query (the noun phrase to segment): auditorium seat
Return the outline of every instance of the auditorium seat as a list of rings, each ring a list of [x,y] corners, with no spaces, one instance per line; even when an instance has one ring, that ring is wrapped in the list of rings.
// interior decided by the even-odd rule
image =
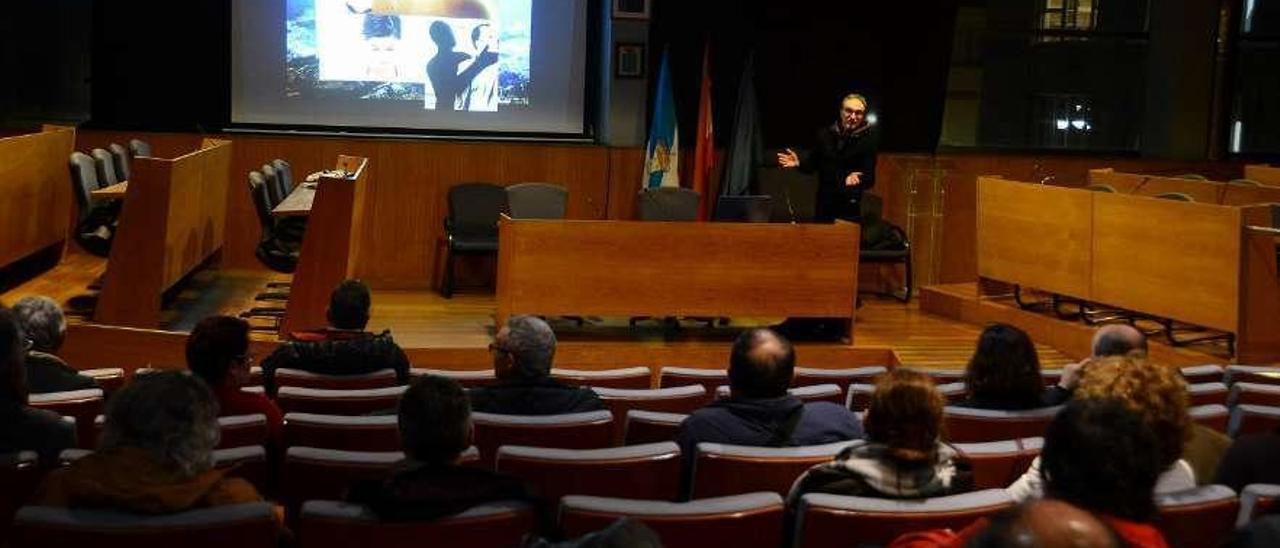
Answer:
[[[255,248],[255,257],[265,266],[273,271],[283,273],[295,273],[299,259],[300,240],[280,229],[282,226],[272,214],[272,206],[268,192],[266,179],[258,171],[248,173],[248,186],[261,233],[259,241]],[[283,308],[255,307],[241,317],[258,316],[264,317],[283,314]]]
[[[1225,371],[1224,368],[1218,365],[1202,365],[1198,366],[1181,367],[1179,370],[1186,383],[1224,382]]]
[[[211,460],[215,468],[234,468],[229,475],[242,478],[254,484],[259,491],[266,493],[271,485],[267,453],[265,447],[259,445],[219,448],[212,451]],[[64,466],[94,453],[93,449],[64,449],[59,455],[58,464]]]
[[[727,371],[723,369],[707,369],[680,367],[662,367],[660,371],[659,387],[666,388],[698,384],[703,386],[709,394],[714,394],[716,387],[729,384]]]
[[[933,529],[948,528],[958,531],[981,517],[989,516],[1014,506],[1014,502],[1004,489],[989,489],[964,494],[916,500],[900,500],[820,494],[803,495],[796,511],[795,546],[806,548],[828,548],[886,544],[904,533]]]
[[[444,264],[445,272],[441,290],[444,298],[451,298],[454,290],[454,263],[456,255],[496,255],[498,248],[498,230],[497,225],[500,215],[508,209],[506,189],[492,183],[461,183],[450,188],[448,194],[448,213],[444,222],[446,254]]]
[[[1216,548],[1224,542],[1234,530],[1239,513],[1239,501],[1235,492],[1228,487],[1221,485],[1209,485],[1172,493],[1155,495],[1160,517],[1156,523],[1167,539],[1184,548]]]
[[[359,415],[395,411],[400,396],[405,390],[407,386],[399,386],[373,389],[353,390],[333,390],[291,387],[286,386],[278,389],[276,400],[284,412],[297,412],[338,415]]]
[[[490,414],[477,412],[472,414],[474,429],[474,444],[478,447],[485,466],[491,467],[499,447],[503,445],[516,445],[570,449],[593,449],[613,446],[613,420],[610,412],[602,410],[581,413],[535,416]]]
[[[680,495],[682,458],[679,447],[672,441],[602,449],[554,449],[509,445],[498,448],[495,467],[497,471],[518,477],[531,487],[535,495],[554,505],[564,495],[586,495],[675,501]]]
[[[954,443],[964,443],[997,441],[1042,436],[1048,424],[1056,414],[1061,406],[1019,411],[990,410],[951,406],[944,408],[944,420],[947,440]]]
[[[301,510],[296,532],[300,546],[308,548],[346,548],[354,546],[364,546],[380,548],[419,548],[427,546],[452,547],[519,546],[525,536],[535,531],[535,518],[532,509],[524,503],[512,502],[495,502],[474,507],[460,514],[430,521],[381,521],[367,507],[328,500],[313,500],[305,503]]]
[[[934,379],[935,383],[940,385],[954,383],[963,382],[965,378],[966,372],[964,369],[932,369],[915,368],[925,373]]]
[[[615,369],[595,370],[583,370],[556,368],[551,369],[551,377],[567,385],[619,389],[649,389],[651,385],[651,371],[645,367],[631,367]]]
[[[112,154],[114,167],[116,172],[117,179],[121,181],[127,181],[131,177],[130,160],[128,150],[123,146],[117,143],[111,143],[108,147],[109,152]]]
[[[279,206],[287,195],[281,193],[281,187],[277,173],[274,167],[269,164],[263,164],[258,170],[261,174],[265,183],[270,205],[272,209]]]
[[[798,447],[759,447],[711,443],[699,443],[693,469],[690,496],[696,499],[766,491],[786,496],[797,478],[814,465],[831,461],[839,452],[848,447],[863,444],[859,439],[828,444]]]
[[[286,386],[332,390],[360,390],[393,387],[397,384],[396,372],[390,368],[363,374],[353,375],[329,375],[319,374],[297,369],[282,368],[275,371],[275,384],[280,387]]]
[[[152,157],[152,148],[148,142],[137,139],[131,139],[129,143],[130,152],[133,158],[142,157]]]
[[[115,161],[113,155],[107,150],[99,148],[94,148],[90,154],[94,158],[95,170],[100,188],[108,187],[121,182],[118,172],[115,166]]]
[[[1187,410],[1193,421],[1201,425],[1218,431],[1224,433],[1228,433],[1228,428],[1230,415],[1230,411],[1225,405],[1217,404],[1192,406]]]
[[[274,548],[278,543],[277,526],[273,505],[267,501],[214,507],[158,516],[99,510],[28,506],[19,510],[15,519],[13,540],[15,546],[91,546],[97,548],[170,548],[177,545],[186,548]]]
[[[288,197],[292,192],[294,188],[294,180],[291,163],[278,158],[269,163],[275,171],[278,186],[280,190],[281,196]]]
[[[40,482],[43,475],[37,454],[31,450],[13,453],[0,453],[0,538],[8,538],[8,531],[14,514],[19,507],[26,503],[27,499],[34,493]]]
[[[701,385],[689,385],[669,388],[631,390],[627,389],[591,388],[608,408],[614,417],[617,441],[622,441],[625,428],[625,419],[629,411],[636,410],[665,413],[675,413],[688,414],[700,408],[709,402],[707,394]]]
[[[361,416],[324,415],[305,413],[287,413],[284,418],[284,443],[286,447],[301,446],[328,449],[358,451],[401,451],[401,442],[398,430],[398,417],[394,415]]]
[[[511,218],[516,219],[564,219],[566,213],[568,196],[568,192],[563,186],[549,183],[528,182],[516,184],[506,187],[507,197]]]
[[[1233,406],[1244,404],[1272,406],[1280,407],[1280,385],[1245,382],[1238,382],[1231,385],[1230,394],[1228,400],[1228,405]]]
[[[681,424],[688,415],[682,414],[629,410],[627,414],[624,429],[624,444],[632,445],[675,440]]]
[[[777,493],[753,493],[728,497],[694,500],[681,503],[571,495],[563,498],[560,509],[560,525],[567,537],[576,537],[602,529],[622,517],[629,517],[645,524],[660,537],[665,548],[706,548],[710,546],[778,546],[782,542],[785,510],[782,498]]]
[[[492,369],[475,370],[447,370],[420,368],[414,368],[410,370],[412,376],[431,375],[440,376],[452,379],[457,382],[465,388],[470,388],[495,385],[497,381],[496,377]]]
[[[865,410],[875,390],[875,384],[866,384],[854,383],[849,385],[844,404],[852,410]],[[937,389],[947,400],[951,404],[958,403],[966,399],[967,395],[966,385],[962,382],[951,382],[936,385]]]
[[[1202,383],[1188,384],[1187,388],[1189,399],[1189,404],[1193,406],[1209,405],[1213,404],[1224,405],[1228,404],[1229,394],[1229,390],[1226,384],[1219,382]]]
[[[1251,484],[1244,487],[1239,496],[1240,502],[1240,509],[1236,523],[1237,527],[1242,527],[1258,516],[1272,512],[1277,499],[1280,499],[1280,485],[1272,484]]]
[[[1032,462],[1040,453],[1044,440],[1039,437],[976,443],[957,443],[951,445],[958,453],[960,458],[971,464],[975,490],[1000,488],[1004,488],[1010,485],[1028,470]]]
[[[403,452],[340,451],[307,447],[289,447],[285,453],[279,476],[281,502],[293,513],[304,501],[320,499],[341,499],[352,485],[362,481],[376,481],[385,477],[395,464],[404,459]]]
[[[110,395],[124,386],[125,382],[124,368],[97,368],[95,369],[87,369],[78,371],[81,374],[93,378],[98,385],[104,392],[104,399],[109,398]]]
[[[1280,385],[1280,367],[1255,366],[1239,365],[1230,365],[1226,367],[1225,377],[1227,384],[1232,384],[1238,382],[1246,382],[1266,384]]]
[[[845,399],[840,385],[828,383],[826,384],[806,385],[787,389],[789,394],[807,403],[823,401],[834,403],[838,405],[844,405]],[[726,399],[732,396],[731,387],[722,385],[716,388],[715,399]]]
[[[97,257],[108,257],[111,248],[113,227],[116,217],[116,210],[109,205],[96,202],[91,193],[100,187],[93,158],[80,152],[72,152],[69,157],[68,164],[71,176],[72,192],[77,208],[74,233],[75,240],[84,250]]]
[[[1280,430],[1280,407],[1248,404],[1242,404],[1234,407],[1231,411],[1227,431],[1232,437],[1238,437],[1244,435],[1272,432]]]
[[[100,389],[85,389],[72,391],[37,394],[30,395],[28,403],[32,407],[49,410],[64,416],[76,418],[78,446],[84,448],[91,448],[97,446],[97,438],[94,427],[94,420],[102,412],[104,403],[104,392]]]
[[[793,387],[833,383],[839,386],[843,391],[852,383],[874,384],[877,377],[887,372],[887,368],[883,366],[869,366],[863,367],[836,369],[831,369],[800,367],[796,367],[792,382]]]
[[[699,193],[691,189],[678,187],[661,187],[657,188],[645,188],[640,191],[638,197],[638,203],[639,219],[643,221],[688,222],[697,220],[699,207],[700,197]]]
[[[218,448],[226,448],[252,446],[266,446],[271,442],[269,428],[266,415],[261,414],[252,414],[248,415],[232,415],[219,417],[220,437]]]

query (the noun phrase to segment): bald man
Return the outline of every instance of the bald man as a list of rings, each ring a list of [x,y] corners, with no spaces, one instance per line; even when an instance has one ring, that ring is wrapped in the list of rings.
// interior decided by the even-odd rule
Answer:
[[[1086,366],[1090,361],[1106,357],[1132,355],[1146,358],[1148,351],[1148,345],[1146,336],[1133,326],[1126,324],[1112,324],[1100,327],[1095,333],[1092,339],[1090,357],[1073,364],[1068,364],[1064,369],[1058,387],[1069,392],[1074,390],[1078,384]]]
[[[749,329],[738,337],[732,348],[728,372],[732,397],[717,401],[693,413],[682,423],[677,440],[686,456],[692,458],[699,442],[776,447],[814,445],[857,439],[863,436],[862,424],[855,414],[843,406],[828,402],[805,403],[787,392],[794,374],[795,352],[791,343],[784,337],[768,329]]]
[[[1065,502],[1054,500],[1040,500],[1023,505],[993,518],[989,526],[969,543],[969,547],[981,547],[1074,548],[1119,548],[1120,544],[1114,532],[1090,513]]]

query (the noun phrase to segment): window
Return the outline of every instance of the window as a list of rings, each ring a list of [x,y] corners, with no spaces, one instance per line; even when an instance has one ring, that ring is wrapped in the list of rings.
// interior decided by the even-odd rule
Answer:
[[[1038,129],[1035,143],[1038,147],[1051,148],[1089,148],[1093,131],[1093,105],[1089,97],[1080,95],[1054,94],[1041,94],[1036,97],[1034,119]]]
[[[1040,30],[1064,30],[1089,31],[1095,29],[1095,0],[1045,0],[1040,16]]]

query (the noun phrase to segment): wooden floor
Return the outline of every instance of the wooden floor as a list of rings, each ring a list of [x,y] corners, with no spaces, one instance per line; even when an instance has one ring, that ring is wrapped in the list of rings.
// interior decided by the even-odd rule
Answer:
[[[398,343],[426,366],[482,367],[488,360],[486,349],[493,336],[494,295],[489,291],[478,289],[458,293],[453,299],[445,299],[433,291],[375,290],[370,330],[391,329]],[[962,369],[972,352],[980,326],[922,312],[917,303],[905,305],[893,299],[868,297],[858,312],[853,350],[887,349],[894,357],[891,362],[930,368]],[[679,330],[654,322],[641,322],[637,328],[629,328],[625,318],[588,318],[585,328],[565,319],[553,319],[565,360],[589,362],[618,353],[620,349],[638,347],[650,353],[666,347],[685,345],[707,355],[707,361],[722,363],[720,355],[741,327],[776,324],[781,318],[739,318],[727,327],[708,328],[697,322],[683,321]],[[208,271],[193,276],[169,302],[162,331],[187,332],[200,318],[217,313],[233,315],[254,306],[282,306],[282,303],[255,302],[254,297],[270,281],[288,280],[289,276],[259,271]],[[95,292],[89,287],[105,268],[105,259],[74,253],[53,269],[0,293],[0,302],[11,303],[26,295],[47,295],[62,303],[71,313],[71,324],[89,326]],[[830,350],[850,349],[835,343],[811,343],[800,345],[800,361],[829,361],[812,357]],[[1044,368],[1062,367],[1070,357],[1046,344],[1038,345]],[[855,353],[858,363],[885,362],[885,358],[872,352]],[[258,332],[254,338],[268,345],[277,341],[275,334]],[[430,349],[444,354],[425,354]]]

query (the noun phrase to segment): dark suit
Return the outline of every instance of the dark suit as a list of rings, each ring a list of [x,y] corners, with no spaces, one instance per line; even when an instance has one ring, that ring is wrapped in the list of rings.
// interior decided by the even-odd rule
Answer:
[[[830,222],[837,218],[856,221],[860,218],[859,207],[862,193],[874,186],[878,137],[873,127],[866,124],[852,131],[841,131],[837,123],[819,130],[814,148],[800,158],[799,167],[802,171],[816,173],[818,180],[818,192],[816,202],[816,219],[820,222]],[[861,172],[861,184],[853,187],[846,186],[845,181],[851,172]]]

